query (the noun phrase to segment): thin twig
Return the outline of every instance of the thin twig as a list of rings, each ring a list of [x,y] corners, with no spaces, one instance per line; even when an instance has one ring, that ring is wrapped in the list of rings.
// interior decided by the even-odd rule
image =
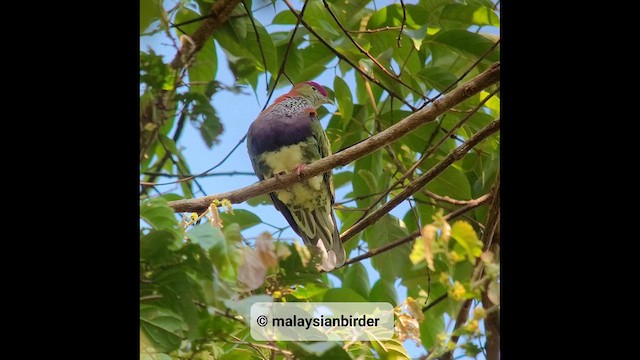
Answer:
[[[421,235],[420,231],[417,231],[404,237],[382,246],[368,251],[368,252],[347,260],[343,266],[358,262],[384,252],[409,242],[413,240]],[[444,220],[449,221],[460,216],[469,211],[483,204],[490,198],[490,194],[485,194],[477,199],[475,204],[466,206],[454,212],[448,214],[443,217]]]
[[[353,263],[358,262],[376,255],[387,251],[404,244],[409,242],[420,236],[420,231],[417,231],[411,234],[410,234],[405,237],[386,244],[386,245],[370,250],[368,252],[347,260],[343,266],[346,266]]]
[[[401,40],[401,36],[403,32],[406,21],[406,8],[403,0],[400,0],[401,5],[403,13],[402,21],[398,35],[397,40],[397,44],[398,48],[402,47]]]
[[[244,0],[242,2],[243,7],[249,18],[255,33],[257,42],[263,63],[264,67],[265,83],[268,89],[268,78],[267,73],[268,75],[267,63],[265,57],[257,27],[255,23],[255,21]]]
[[[470,66],[467,70],[445,89],[432,99],[433,100],[437,99],[457,85],[464,77],[468,74],[487,56],[494,50],[501,41],[499,38],[493,45]],[[420,106],[420,109],[427,105],[430,102],[426,102]]]
[[[453,163],[461,158],[477,144],[499,130],[500,126],[500,119],[493,121],[486,126],[471,137],[461,145],[449,153],[444,159],[434,166],[421,176],[410,184],[399,194],[362,220],[358,222],[341,234],[341,239],[344,242],[377,221],[394,208],[413,194],[418,191]]]
[[[384,200],[389,193],[399,184],[408,178],[413,179],[413,174],[420,165],[430,156],[451,136],[476,112],[499,90],[499,87],[487,96],[477,105],[450,130],[441,139],[437,144],[427,150],[416,163],[413,164],[410,169],[406,171],[400,179],[396,180],[394,184],[390,187],[369,206],[369,211],[377,204]],[[361,215],[361,217],[358,221],[362,220],[368,213],[368,211]]]
[[[268,95],[268,97],[264,105],[263,112],[266,108],[277,86],[278,81],[280,77],[284,72],[285,65],[288,57],[289,51],[293,42],[295,36],[301,22],[307,5],[309,1],[305,0],[304,4],[297,19],[295,26],[291,34],[289,41],[285,50],[285,53],[273,86]],[[291,79],[288,80],[291,82]]]
[[[448,297],[448,293],[444,293],[433,301],[421,309],[423,313],[432,307],[436,305],[447,298]]]
[[[345,29],[329,6],[328,2],[326,0],[322,0],[325,7],[336,23],[346,36],[359,51],[368,58],[381,70],[388,76],[392,78],[396,81],[422,98],[430,101],[430,98],[424,95],[419,91],[413,88],[407,84],[402,81],[399,76],[392,73],[387,69],[374,57],[367,51],[358,43],[354,40],[346,29]],[[400,34],[398,37],[399,44],[401,40]],[[403,8],[404,10],[404,3]],[[404,27],[404,20],[403,25]]]
[[[277,190],[282,189],[296,182],[303,181],[337,167],[346,165],[355,160],[371,153],[399,139],[410,132],[427,123],[433,121],[440,115],[449,109],[476,94],[485,88],[498,81],[500,74],[500,63],[496,63],[483,73],[433,103],[428,107],[411,114],[401,121],[385,130],[343,151],[339,152],[307,165],[304,170],[299,176],[293,172],[285,175],[264,180],[256,184],[240,189],[229,192],[192,199],[179,200],[168,203],[177,212],[200,212],[208,208],[214,199],[226,199],[233,203],[239,203],[251,198]],[[475,136],[468,140],[472,140]]]
[[[305,21],[298,14],[298,13],[288,0],[284,0],[285,4],[290,8],[291,12],[299,18],[301,22],[309,32],[313,35],[326,47],[338,57],[342,60],[349,64],[349,65],[368,79],[389,93],[390,95],[395,97],[409,107],[412,111],[416,111],[416,108],[399,95],[386,87],[379,81],[355,64],[349,59],[338,51],[333,47],[325,40]]]
[[[166,185],[179,183],[192,180],[192,179],[203,176],[207,174],[211,171],[217,168],[223,164],[244,141],[246,138],[246,133],[238,142],[230,152],[226,154],[224,158],[212,167],[199,174],[183,178],[179,180],[170,182],[160,183],[154,185]]]
[[[267,349],[270,350],[275,351],[284,355],[288,358],[292,357],[293,355],[292,351],[285,350],[275,346],[265,344],[257,343],[253,343],[247,342],[231,334],[227,334],[228,336],[232,338],[239,344],[256,347],[257,348]]]
[[[249,176],[255,176],[255,172],[230,171],[232,172],[223,172],[209,173],[204,175],[188,174],[181,175],[177,174],[171,174],[159,172],[143,172],[142,174],[144,175],[160,177],[174,178],[191,177],[203,177],[226,176],[244,175]],[[141,184],[146,185],[157,185],[154,183],[144,182],[146,183],[141,182]]]
[[[401,29],[401,27],[393,27],[387,26],[383,28],[372,29],[358,30],[347,30],[347,32],[356,34],[359,33],[364,33],[368,34],[381,32],[386,31],[391,31]]]

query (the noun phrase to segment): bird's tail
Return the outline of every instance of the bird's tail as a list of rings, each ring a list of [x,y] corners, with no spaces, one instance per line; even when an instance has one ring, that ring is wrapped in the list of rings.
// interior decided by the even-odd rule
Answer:
[[[311,210],[308,209],[294,210],[292,214],[299,228],[301,235],[306,243],[315,247],[322,257],[322,262],[318,267],[325,271],[330,271],[344,264],[346,255],[340,237],[334,214],[332,209],[315,208]]]

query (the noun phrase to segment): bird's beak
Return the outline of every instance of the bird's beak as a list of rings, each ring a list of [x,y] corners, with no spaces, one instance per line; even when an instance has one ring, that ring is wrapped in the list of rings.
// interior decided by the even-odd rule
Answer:
[[[330,98],[326,97],[325,98],[325,102],[332,105],[335,105],[334,100],[333,102]]]

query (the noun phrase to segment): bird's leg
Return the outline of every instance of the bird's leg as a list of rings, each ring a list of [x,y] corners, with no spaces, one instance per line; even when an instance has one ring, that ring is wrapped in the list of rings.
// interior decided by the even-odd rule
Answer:
[[[294,170],[300,180],[301,176],[302,178],[302,174],[305,168],[306,164],[305,163],[301,163],[297,165]]]

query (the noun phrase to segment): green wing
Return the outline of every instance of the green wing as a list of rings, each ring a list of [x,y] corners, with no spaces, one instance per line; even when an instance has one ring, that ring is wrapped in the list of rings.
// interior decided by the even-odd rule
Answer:
[[[321,158],[331,155],[331,149],[329,141],[327,136],[321,124],[317,118],[312,121],[312,134],[316,140],[319,151]],[[331,205],[335,204],[334,203],[334,185],[333,180],[332,173],[333,172],[329,171],[324,174],[324,181],[330,192],[331,200]]]

